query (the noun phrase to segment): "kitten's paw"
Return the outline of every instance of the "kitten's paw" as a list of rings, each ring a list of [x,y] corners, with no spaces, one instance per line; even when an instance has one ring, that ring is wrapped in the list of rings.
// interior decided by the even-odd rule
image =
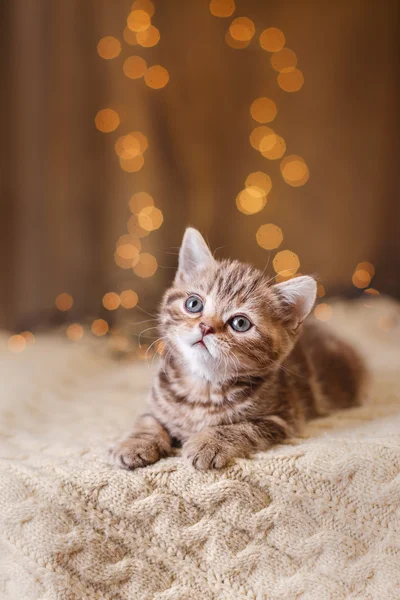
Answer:
[[[217,440],[208,434],[198,433],[189,438],[183,447],[183,455],[196,469],[204,471],[211,469],[219,469],[225,467],[234,457],[232,447],[222,441]]]
[[[117,444],[109,450],[109,455],[113,462],[123,469],[127,469],[129,470],[153,464],[159,460],[163,454],[156,439],[144,439],[132,437],[125,440]]]

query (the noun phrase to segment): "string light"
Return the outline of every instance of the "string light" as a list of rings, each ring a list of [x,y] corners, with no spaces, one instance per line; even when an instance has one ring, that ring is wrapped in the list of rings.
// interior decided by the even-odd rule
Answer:
[[[133,158],[142,153],[139,141],[135,136],[131,134],[127,134],[122,136],[118,138],[115,144],[115,151],[118,156],[126,160],[132,158]]]
[[[138,45],[137,34],[134,32],[130,30],[128,26],[127,25],[124,29],[123,33],[123,37],[126,43],[133,46]]]
[[[236,49],[242,49],[246,48],[249,44],[251,40],[245,41],[240,41],[233,38],[230,33],[230,30],[228,30],[225,35],[225,40],[226,42],[231,48]]]
[[[133,266],[133,261],[138,260],[139,254],[139,250],[134,246],[130,244],[123,244],[119,246],[118,247],[116,251],[116,252],[118,256],[127,261],[131,261],[131,266]]]
[[[281,228],[276,225],[270,223],[261,226],[258,230],[256,234],[256,240],[259,245],[263,248],[267,250],[275,249],[279,247],[283,240],[283,234]]]
[[[279,86],[285,91],[290,92],[294,92],[299,91],[302,87],[304,83],[304,77],[302,71],[296,68],[288,72],[280,72],[277,79]]]
[[[137,305],[138,301],[138,297],[137,293],[132,290],[129,290],[131,289],[123,291],[120,295],[120,300],[121,306],[127,309],[131,309],[135,307]]]
[[[269,145],[273,146],[276,140],[276,135],[274,131],[268,127],[264,126],[258,126],[251,131],[250,138],[250,143],[255,150],[261,151],[261,143],[263,146],[263,150],[267,149]]]
[[[250,110],[251,117],[256,121],[260,123],[266,123],[270,122],[274,120],[277,114],[277,109],[276,105],[274,101],[265,97],[256,99],[251,105]]]
[[[132,11],[137,10],[142,10],[146,12],[149,16],[150,18],[154,15],[155,11],[155,8],[151,0],[135,0],[132,5],[131,8]]]
[[[316,306],[314,310],[314,316],[319,320],[325,322],[330,320],[332,316],[333,311],[332,308],[329,304],[325,303],[321,303]]]
[[[144,163],[144,158],[142,154],[138,154],[138,155],[132,158],[124,159],[126,158],[119,157],[119,160],[122,171],[123,170],[130,173],[139,171],[143,167]]]
[[[74,341],[78,341],[82,338],[84,334],[84,330],[82,326],[83,325],[76,323],[73,324],[69,325],[66,331],[66,334],[69,340]]]
[[[262,32],[259,39],[260,44],[263,49],[269,52],[277,52],[281,50],[285,44],[285,37],[282,31],[274,27],[270,27]]]
[[[128,28],[132,31],[136,33],[144,31],[149,27],[151,23],[151,19],[148,13],[144,10],[135,8],[128,16],[127,21]]]
[[[282,157],[286,151],[286,144],[284,139],[280,135],[275,135],[275,138],[269,138],[274,140],[274,143],[272,147],[267,149],[261,150],[261,155],[270,160],[274,160],[278,159]],[[266,141],[263,141],[264,146]]]
[[[354,286],[361,289],[366,288],[370,285],[371,281],[371,277],[369,273],[365,270],[361,269],[359,269],[353,273],[352,280]]]
[[[290,50],[290,49],[286,47],[274,53],[271,57],[271,65],[276,71],[286,73],[292,71],[296,67],[297,63],[297,57],[294,51]]]
[[[166,86],[169,80],[169,74],[167,70],[160,65],[154,65],[147,70],[145,74],[145,82],[147,86],[153,89],[158,89],[162,88]]]
[[[129,208],[133,214],[138,215],[144,208],[153,207],[154,205],[154,201],[151,195],[146,192],[138,192],[133,194],[129,202]]]
[[[266,195],[263,195],[261,188],[249,186],[237,194],[236,203],[238,210],[244,214],[248,215],[257,213],[263,209],[267,201]]]
[[[104,308],[105,308],[110,311],[112,310],[116,310],[120,305],[120,298],[118,294],[114,292],[107,292],[103,297],[102,301]]]
[[[137,216],[136,215],[132,215],[128,220],[127,227],[129,233],[134,236],[140,238],[146,237],[150,232],[142,228],[138,222]]]
[[[149,28],[144,31],[140,32],[136,34],[137,43],[143,47],[147,48],[155,46],[159,42],[160,38],[160,33],[158,29],[152,25],[150,25]]]
[[[124,62],[123,67],[123,71],[126,76],[131,79],[136,79],[140,78],[144,76],[147,70],[147,63],[142,57],[138,56],[129,56]]]
[[[138,216],[138,221],[140,226],[144,229],[148,231],[153,231],[157,229],[162,225],[163,221],[163,215],[160,209],[150,206],[149,206],[142,209]]]
[[[249,42],[254,35],[255,31],[255,27],[253,21],[246,17],[241,17],[234,19],[229,28],[229,32],[231,37],[235,40],[241,42]]]
[[[25,340],[27,346],[35,343],[35,340],[36,342],[35,336],[32,332],[28,331],[25,331],[20,334]]]
[[[325,296],[326,294],[326,292],[324,286],[320,283],[318,283],[317,286],[317,297],[320,298]]]
[[[281,161],[280,166],[281,173],[284,180],[287,184],[293,186],[291,187],[296,187],[304,185],[308,181],[309,177],[309,171],[307,166],[303,158],[299,156],[295,155],[288,155]]]
[[[94,320],[91,326],[91,330],[94,335],[98,336],[102,336],[106,335],[109,329],[109,326],[107,322],[103,319],[98,319]]]
[[[147,278],[152,276],[156,271],[158,267],[157,261],[155,257],[148,253],[142,253],[139,257],[139,261],[133,268],[136,275],[143,278]]]
[[[298,270],[300,266],[300,261],[297,255],[293,252],[289,250],[283,250],[278,252],[275,256],[273,260],[273,267],[276,273],[285,273],[285,276],[293,276]]]
[[[255,188],[261,190],[261,195],[268,195],[272,188],[272,182],[270,177],[266,173],[259,171],[250,173],[246,179],[245,184],[246,188],[250,187]]]
[[[368,288],[362,291],[369,296],[379,296],[380,294],[381,293],[377,290],[373,288]]]
[[[374,277],[375,273],[375,269],[373,265],[370,263],[365,261],[357,264],[355,271],[362,270],[366,271],[370,276],[372,278]]]
[[[73,305],[73,297],[69,294],[65,293],[61,293],[56,297],[55,302],[56,306],[58,310],[63,311],[67,311],[71,309]]]
[[[9,338],[8,341],[8,347],[11,352],[15,353],[19,353],[25,350],[26,346],[26,342],[25,338],[21,335],[17,334],[19,335],[14,335]]]
[[[117,112],[111,109],[107,108],[99,111],[95,118],[95,124],[98,130],[105,133],[111,132],[115,130],[119,126],[120,122],[119,116]]]
[[[209,7],[211,14],[217,17],[230,17],[234,13],[235,9],[235,4],[234,0],[211,0]]]
[[[120,41],[116,38],[112,36],[107,36],[102,38],[99,42],[97,46],[97,51],[100,57],[104,59],[109,60],[115,58],[120,55],[121,49],[121,45]]]

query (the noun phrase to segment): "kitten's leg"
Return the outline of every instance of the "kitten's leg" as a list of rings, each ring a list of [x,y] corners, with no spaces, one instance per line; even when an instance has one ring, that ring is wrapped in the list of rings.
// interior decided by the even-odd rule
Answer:
[[[145,466],[156,462],[161,458],[170,454],[171,448],[171,439],[169,434],[165,428],[150,414],[146,414],[139,417],[135,424],[133,431],[127,438],[110,449],[110,455],[115,463],[122,468],[127,469],[132,469]]]
[[[183,455],[196,469],[205,470],[213,468],[221,468],[227,465],[234,458],[249,456],[253,451],[266,449],[275,443],[283,441],[289,435],[289,426],[283,419],[277,416],[272,416],[259,420],[207,428],[191,436],[183,446]]]

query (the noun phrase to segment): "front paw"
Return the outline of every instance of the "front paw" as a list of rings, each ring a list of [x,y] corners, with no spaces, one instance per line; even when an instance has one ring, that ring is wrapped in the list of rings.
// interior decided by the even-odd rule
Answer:
[[[235,456],[232,447],[225,442],[217,440],[211,434],[199,432],[190,437],[183,447],[183,456],[197,469],[203,471],[211,469],[219,469],[225,467]]]
[[[163,456],[159,445],[156,440],[148,439],[144,439],[132,437],[120,442],[110,449],[109,454],[112,461],[120,467],[129,470],[153,464]]]

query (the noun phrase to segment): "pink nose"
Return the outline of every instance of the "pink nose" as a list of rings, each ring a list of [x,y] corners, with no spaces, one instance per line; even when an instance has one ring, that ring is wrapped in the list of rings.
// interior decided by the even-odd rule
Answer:
[[[209,334],[214,333],[214,329],[213,327],[202,322],[199,325],[201,331],[203,335],[203,337]]]

